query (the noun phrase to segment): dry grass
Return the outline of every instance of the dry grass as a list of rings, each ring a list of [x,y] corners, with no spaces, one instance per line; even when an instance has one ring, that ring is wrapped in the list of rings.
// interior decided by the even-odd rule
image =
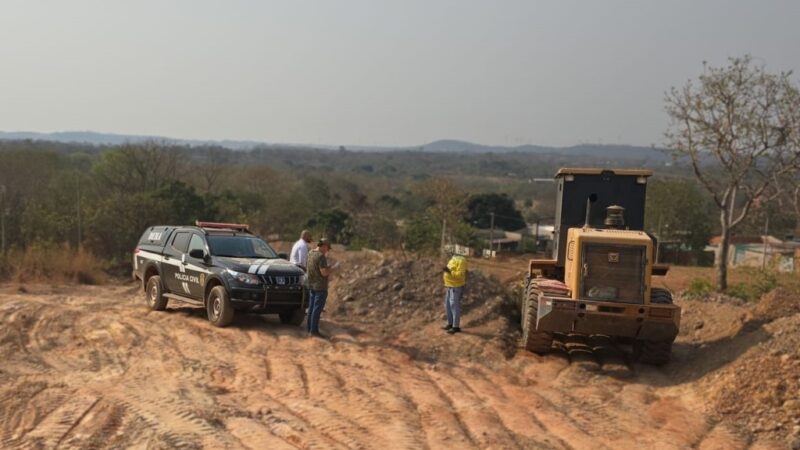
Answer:
[[[730,295],[748,300],[756,300],[764,293],[780,286],[790,289],[800,290],[800,283],[796,274],[789,273],[763,272],[757,268],[737,268],[728,270],[728,284],[729,288],[726,292]],[[709,288],[714,291],[716,285],[717,269],[712,267],[672,266],[666,277],[653,277],[654,286],[663,286],[674,292],[692,290],[692,284],[702,280],[706,282]]]
[[[11,250],[0,263],[0,276],[17,283],[41,282],[54,283],[101,284],[107,281],[107,277],[104,271],[104,263],[88,251],[81,249],[75,250],[66,245],[61,246],[55,245],[40,246],[36,245],[23,250]]]

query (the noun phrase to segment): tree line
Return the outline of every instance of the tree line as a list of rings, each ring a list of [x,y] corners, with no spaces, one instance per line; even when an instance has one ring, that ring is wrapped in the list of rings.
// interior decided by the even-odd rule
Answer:
[[[182,146],[160,141],[107,147],[35,141],[0,141],[0,214],[7,248],[64,245],[88,250],[122,272],[128,267],[131,250],[145,227],[156,224],[192,224],[196,219],[248,223],[260,235],[294,239],[304,227],[351,247],[394,248],[415,252],[437,253],[444,230],[451,242],[484,247],[474,229],[487,227],[494,214],[497,228],[514,231],[532,222],[553,223],[556,185],[536,180],[552,177],[560,166],[624,166],[627,162],[585,158],[579,162],[558,156],[520,153],[488,154],[458,154],[417,151],[361,152],[263,145],[248,151],[235,151],[215,146]],[[795,233],[800,215],[800,94],[787,73],[770,74],[744,56],[721,68],[706,67],[698,80],[668,92],[665,102],[671,120],[666,137],[675,156],[674,164],[655,167],[656,175],[649,182],[645,227],[662,240],[676,242],[699,262],[710,237],[720,233],[725,244],[733,234],[761,234],[768,219],[770,233],[779,237]],[[726,286],[726,265],[721,263],[719,287]]]

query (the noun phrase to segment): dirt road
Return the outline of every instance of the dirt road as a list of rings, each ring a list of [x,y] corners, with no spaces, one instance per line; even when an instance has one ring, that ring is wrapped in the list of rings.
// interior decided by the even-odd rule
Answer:
[[[544,358],[522,352],[511,357],[439,361],[416,358],[410,343],[401,343],[326,321],[322,329],[333,337],[329,341],[305,337],[299,328],[281,325],[274,317],[240,316],[230,328],[210,327],[201,310],[171,304],[167,312],[148,312],[136,286],[109,287],[64,287],[27,286],[24,293],[12,285],[0,290],[0,448],[368,448],[623,449],[627,448],[718,449],[772,448],[709,419],[703,411],[703,400],[691,385],[674,383],[668,373],[659,369],[586,359],[564,353]],[[433,324],[425,332],[433,340],[459,339],[474,346],[489,345],[494,339],[477,326],[462,335],[447,336]]]

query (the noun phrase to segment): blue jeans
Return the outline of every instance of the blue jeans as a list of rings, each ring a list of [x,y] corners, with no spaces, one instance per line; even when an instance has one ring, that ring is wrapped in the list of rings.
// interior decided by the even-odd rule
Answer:
[[[322,312],[326,303],[328,292],[327,290],[309,290],[309,302],[308,311],[307,328],[310,333],[319,333],[319,325]]]
[[[448,324],[456,328],[460,327],[461,304],[461,300],[463,293],[463,286],[459,287],[446,287],[445,306]]]

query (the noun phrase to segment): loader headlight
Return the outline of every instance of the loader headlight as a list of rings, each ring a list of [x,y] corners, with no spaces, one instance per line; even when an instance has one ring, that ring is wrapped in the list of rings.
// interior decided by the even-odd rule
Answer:
[[[257,285],[261,283],[260,279],[256,275],[252,274],[238,272],[228,269],[227,268],[227,273],[235,280],[241,283],[251,285]]]

